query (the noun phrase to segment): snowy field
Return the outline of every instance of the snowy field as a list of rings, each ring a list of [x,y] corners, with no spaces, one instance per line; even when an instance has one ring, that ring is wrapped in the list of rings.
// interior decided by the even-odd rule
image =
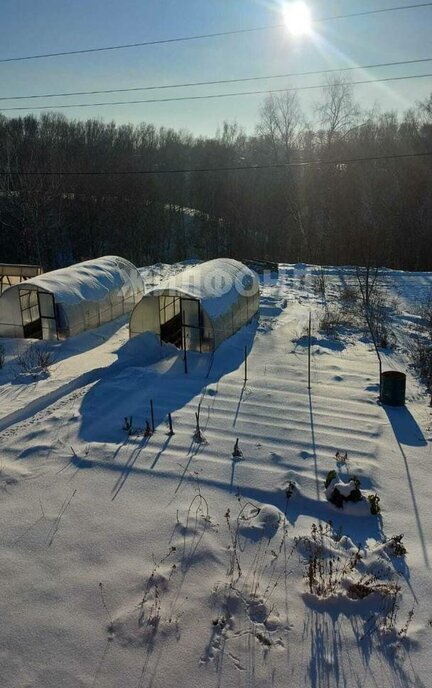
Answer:
[[[6,688],[280,688],[284,687],[343,688],[432,687],[432,451],[432,418],[427,395],[408,365],[420,300],[432,291],[432,273],[384,272],[384,290],[393,302],[391,324],[396,346],[383,352],[385,368],[408,372],[406,408],[383,407],[378,402],[378,363],[371,341],[360,328],[343,328],[332,336],[318,331],[324,298],[313,289],[312,267],[282,265],[278,276],[262,285],[260,317],[222,345],[214,356],[190,354],[187,376],[180,352],[145,335],[129,342],[126,318],[50,347],[56,356],[48,376],[35,379],[21,372],[15,359],[30,343],[5,339],[6,361],[0,373],[0,574],[0,686]],[[330,470],[336,470],[339,486],[357,475],[364,500],[338,508],[327,500],[324,482]],[[355,278],[351,270],[325,269],[328,300],[337,299],[337,287]],[[142,269],[148,288],[182,267],[160,265]],[[313,324],[311,391],[307,391],[307,323],[311,311]],[[147,438],[141,432],[150,416],[150,399],[154,404],[156,432]],[[380,514],[371,515],[367,495],[379,495]],[[244,347],[248,347],[248,380],[244,382]],[[168,435],[167,414],[172,413],[175,435]],[[391,537],[402,534],[405,556]],[[132,434],[124,429],[124,418],[132,416]],[[198,410],[202,437],[195,435]],[[233,457],[235,439],[243,456]]]

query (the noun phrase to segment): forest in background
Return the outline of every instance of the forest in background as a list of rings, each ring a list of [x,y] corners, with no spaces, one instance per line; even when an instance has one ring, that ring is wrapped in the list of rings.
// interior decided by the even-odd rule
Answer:
[[[180,260],[190,257],[207,259],[223,255],[241,259],[258,258],[284,262],[377,265],[410,270],[432,270],[432,156],[421,155],[432,151],[432,98],[401,113],[360,110],[350,81],[337,75],[329,80],[316,109],[316,126],[308,124],[296,92],[272,93],[263,102],[255,132],[248,136],[238,123],[225,122],[214,137],[206,138],[145,123],[137,125],[118,125],[97,120],[71,120],[57,113],[12,118],[0,117],[0,262],[40,263],[46,270],[106,254],[119,254],[139,265]],[[257,166],[254,170],[201,171],[213,168],[235,168]],[[151,170],[159,174],[133,174]],[[175,173],[169,170],[202,170]],[[311,160],[314,164],[296,165]]]

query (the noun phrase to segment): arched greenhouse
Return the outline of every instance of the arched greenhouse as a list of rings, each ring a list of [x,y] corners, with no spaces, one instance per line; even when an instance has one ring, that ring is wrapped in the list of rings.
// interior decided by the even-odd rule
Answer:
[[[115,256],[106,256],[98,259],[86,261],[66,268],[49,272],[6,289],[0,297],[0,337],[25,337],[39,339],[62,339],[102,325],[130,312],[140,300],[144,292],[143,279],[135,266],[125,259]]]
[[[204,352],[213,350],[255,316],[259,307],[259,283],[256,274],[243,264],[233,259],[216,259],[189,268],[166,280],[157,287],[147,292],[133,310],[130,320],[130,338],[146,332],[153,332],[164,342],[174,343],[178,348]]]

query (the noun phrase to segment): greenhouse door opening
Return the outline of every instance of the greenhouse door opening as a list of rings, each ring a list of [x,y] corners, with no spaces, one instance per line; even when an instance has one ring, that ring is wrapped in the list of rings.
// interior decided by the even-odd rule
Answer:
[[[177,296],[159,296],[160,328],[160,336],[161,342],[172,343],[178,348],[186,349],[201,350],[201,326],[200,305],[199,301],[191,298],[184,298]]]
[[[53,295],[49,293],[39,292],[34,289],[20,289],[19,293],[24,335],[25,338],[43,339],[57,339],[57,325],[55,313],[55,304]]]

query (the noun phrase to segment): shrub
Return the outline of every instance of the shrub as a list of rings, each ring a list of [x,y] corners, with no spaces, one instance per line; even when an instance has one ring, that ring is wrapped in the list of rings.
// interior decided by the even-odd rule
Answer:
[[[342,508],[346,502],[350,502],[357,503],[365,499],[360,489],[361,485],[360,480],[354,475],[349,478],[348,482],[344,482],[340,480],[338,474],[335,470],[330,470],[325,479],[324,484],[327,499],[338,508]],[[372,515],[379,515],[381,511],[379,504],[381,498],[376,494],[372,494],[367,497],[369,505],[370,511]]]
[[[367,306],[365,305],[365,309],[369,328],[377,346],[381,348],[389,348],[395,346],[395,337],[390,326],[390,316],[391,310],[396,308],[395,304],[389,302],[387,296],[381,288],[376,287]]]
[[[338,477],[337,474],[338,473],[334,470],[331,470],[327,475],[327,476],[324,483],[325,488],[327,489],[332,481]]]
[[[130,436],[133,432],[133,420],[132,416],[128,417],[124,417],[124,419],[123,430],[125,430]]]
[[[290,499],[296,490],[297,488],[295,481],[289,481],[285,492],[287,500]]]
[[[354,286],[349,284],[346,284],[339,288],[339,299],[342,304],[347,306],[355,304],[359,301],[360,296],[359,289]]]
[[[379,505],[380,499],[380,497],[376,494],[372,494],[374,495],[369,495],[367,498],[370,506],[370,510],[372,515],[377,515],[379,514],[381,510]]]
[[[328,473],[328,474],[325,480],[325,486],[327,499],[337,507],[342,508],[345,502],[353,502],[355,503],[361,501],[363,498],[360,488],[360,480],[355,476],[351,477],[348,483],[339,480],[337,472],[333,470]]]
[[[338,299],[340,311],[340,317],[343,323],[347,327],[360,328],[364,328],[364,316],[360,290],[353,285],[349,284],[346,284],[339,288]]]
[[[407,552],[406,548],[402,541],[405,534],[399,534],[388,539],[384,541],[385,543],[385,548],[388,554],[398,557],[404,557]]]
[[[420,307],[418,311],[423,321],[424,327],[428,334],[430,339],[432,336],[432,290],[427,299]]]
[[[1,343],[0,345],[0,368],[1,370],[4,366],[5,360],[5,349],[3,345]]]
[[[335,458],[338,464],[341,464],[347,466],[348,464],[348,453],[346,452],[343,453],[338,450],[335,454]]]
[[[411,356],[412,362],[420,377],[426,385],[428,392],[432,393],[432,345],[426,340],[419,337],[414,340],[414,344]]]
[[[351,540],[345,536],[337,539],[333,531],[331,523],[325,526],[312,524],[310,535],[295,538],[295,547],[307,556],[305,564],[304,577],[310,593],[320,598],[324,598],[334,595],[343,595],[354,600],[362,600],[374,593],[389,602],[381,605],[380,613],[386,630],[394,626],[396,615],[396,602],[401,589],[400,585],[391,580],[391,570],[380,567],[370,571],[359,572],[359,565],[363,558],[359,546],[354,546]]]
[[[338,327],[344,324],[344,320],[341,313],[340,309],[326,305],[319,323],[319,330],[326,334],[334,334]]]
[[[353,599],[363,599],[373,593],[378,593],[383,597],[388,597],[393,601],[401,589],[399,585],[391,581],[381,581],[377,575],[365,575],[360,578],[360,580],[350,584],[347,588],[347,596]]]
[[[42,374],[49,375],[49,367],[53,364],[55,359],[52,351],[47,346],[39,345],[34,343],[16,357],[16,362],[23,374],[30,375],[34,377],[38,377]]]
[[[314,293],[319,294],[323,297],[327,296],[326,295],[327,284],[326,275],[322,269],[313,273],[312,278],[312,289]]]

